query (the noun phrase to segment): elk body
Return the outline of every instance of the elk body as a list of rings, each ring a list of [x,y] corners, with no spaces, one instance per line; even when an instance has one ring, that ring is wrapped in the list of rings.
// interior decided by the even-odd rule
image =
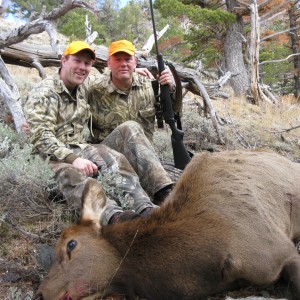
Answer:
[[[133,299],[137,296],[150,300],[197,299],[226,290],[238,288],[248,284],[260,286],[271,285],[282,275],[293,289],[295,299],[300,299],[300,257],[292,241],[300,237],[300,165],[292,162],[274,153],[262,152],[227,151],[215,154],[202,154],[195,156],[189,164],[165,203],[147,218],[142,217],[122,223],[100,227],[99,219],[106,201],[103,191],[90,178],[83,197],[83,212],[79,224],[71,226],[63,232],[56,247],[55,259],[47,276],[38,289],[39,299],[51,300],[60,299],[79,299],[99,292],[103,299]]]

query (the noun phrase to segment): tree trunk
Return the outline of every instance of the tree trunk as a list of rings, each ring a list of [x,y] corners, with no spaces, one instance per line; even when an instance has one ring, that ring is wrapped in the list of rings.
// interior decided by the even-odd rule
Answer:
[[[257,5],[256,1],[251,0],[250,8],[251,16],[251,34],[249,51],[250,61],[250,93],[252,100],[253,104],[259,105],[259,101],[260,99],[258,83],[259,81],[259,71],[258,67],[259,61],[259,47],[260,29],[258,12]]]
[[[296,5],[298,1],[293,1],[290,8],[288,12],[289,16],[290,26],[291,30],[290,31],[290,36],[292,44],[292,52],[293,54],[300,53],[300,41],[298,33],[299,30],[295,27],[297,27],[297,9]],[[295,98],[296,96],[299,100],[300,94],[300,57],[299,55],[295,55],[293,60],[294,68],[295,93]]]
[[[232,87],[234,92],[236,96],[242,95],[246,95],[249,85],[249,79],[245,65],[243,55],[243,39],[244,41],[243,32],[243,22],[241,17],[237,15],[237,21],[231,25],[227,32],[225,39],[224,46],[225,57],[226,69],[237,76],[231,78],[230,83]],[[227,5],[229,11],[233,11],[235,5],[237,5],[235,1],[226,1]]]

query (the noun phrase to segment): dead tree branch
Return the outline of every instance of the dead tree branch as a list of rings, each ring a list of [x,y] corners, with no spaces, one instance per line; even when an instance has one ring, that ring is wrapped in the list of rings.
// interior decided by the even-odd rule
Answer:
[[[215,109],[205,88],[201,82],[197,77],[193,77],[193,80],[194,82],[198,87],[201,92],[203,98],[208,108],[212,123],[213,126],[217,134],[219,143],[224,144],[225,144],[221,135],[218,124],[217,119],[216,111]]]
[[[289,32],[296,29],[300,28],[300,26],[296,26],[298,27],[290,28],[289,28],[285,30],[278,32],[275,33],[267,36],[261,39],[260,41],[261,43],[268,39],[273,38],[273,37],[284,33]]]
[[[21,99],[19,91],[10,74],[0,55],[0,74],[3,79],[4,80],[0,79],[0,98],[5,99],[8,107],[14,118],[14,121],[17,132],[21,132],[21,127],[25,119],[21,104]]]
[[[259,63],[259,65],[263,65],[267,63],[273,63],[286,61],[290,59],[291,57],[295,56],[299,56],[300,54],[300,53],[295,53],[293,54],[292,54],[283,59],[275,60],[264,61]]]
[[[300,128],[300,125],[296,126],[286,129],[279,130],[275,131],[271,131],[271,133],[279,133],[288,132],[292,130]]]
[[[233,121],[231,116],[229,112],[227,111],[228,116],[230,121],[226,123],[230,124],[229,128],[230,128],[233,133],[236,137],[237,139],[244,148],[253,148],[246,140],[242,134],[237,130],[234,122]]]

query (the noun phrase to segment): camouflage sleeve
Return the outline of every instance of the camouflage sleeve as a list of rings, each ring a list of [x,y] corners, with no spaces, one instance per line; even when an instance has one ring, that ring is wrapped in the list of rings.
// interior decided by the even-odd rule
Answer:
[[[46,156],[50,156],[51,159],[62,160],[66,158],[69,154],[73,153],[72,150],[67,148],[65,144],[57,139],[55,134],[57,126],[57,119],[60,96],[56,93],[47,89],[36,89],[30,93],[24,107],[25,114],[30,127],[30,141],[41,155]]]

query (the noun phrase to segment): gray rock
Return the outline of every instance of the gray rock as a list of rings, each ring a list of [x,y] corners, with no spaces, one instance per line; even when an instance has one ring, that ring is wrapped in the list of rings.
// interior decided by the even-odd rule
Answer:
[[[48,270],[49,270],[54,258],[54,249],[50,246],[46,244],[38,244],[37,247],[36,258],[39,265],[44,271],[48,272]]]

